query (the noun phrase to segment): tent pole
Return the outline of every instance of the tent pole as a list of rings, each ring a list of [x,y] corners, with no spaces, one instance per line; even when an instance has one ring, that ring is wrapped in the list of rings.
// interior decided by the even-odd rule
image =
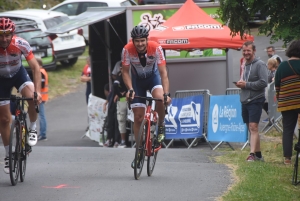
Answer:
[[[105,40],[108,45],[106,47],[107,61],[108,67],[107,65],[108,69],[109,83],[109,87],[110,91],[112,90],[112,86],[111,69],[111,51],[109,47],[110,45],[109,29],[108,22],[106,21],[104,21],[105,33]]]
[[[225,50],[226,56],[226,88],[229,88],[229,54],[228,56],[229,52],[227,47]]]

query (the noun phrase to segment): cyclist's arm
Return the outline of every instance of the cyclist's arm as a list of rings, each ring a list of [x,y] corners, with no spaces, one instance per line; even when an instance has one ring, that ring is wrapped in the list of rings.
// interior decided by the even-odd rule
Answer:
[[[123,70],[122,75],[122,76],[124,83],[126,86],[128,90],[132,89],[132,83],[129,71],[130,71],[130,66],[128,66],[122,65]]]
[[[163,88],[164,92],[165,93],[169,93],[169,83],[168,76],[166,68],[166,61],[163,50],[161,46],[158,46],[156,49],[156,57],[158,58],[157,65],[158,63],[158,68],[161,78]]]
[[[39,93],[38,95],[38,99],[40,102],[41,98],[40,92],[41,90],[41,76],[40,67],[32,52],[32,50],[28,42],[25,40],[21,38],[17,37],[18,42],[16,43],[18,44],[17,46],[26,59],[28,64],[32,71],[34,87],[36,92]]]
[[[38,63],[36,59],[35,58],[34,56],[32,59],[28,60],[27,61],[32,71],[33,79],[34,84],[36,92],[40,93],[41,87],[41,77],[40,68]]]
[[[169,93],[169,81],[166,68],[166,65],[161,65],[163,66],[158,66],[158,68],[161,78],[163,88],[164,92],[165,93]]]

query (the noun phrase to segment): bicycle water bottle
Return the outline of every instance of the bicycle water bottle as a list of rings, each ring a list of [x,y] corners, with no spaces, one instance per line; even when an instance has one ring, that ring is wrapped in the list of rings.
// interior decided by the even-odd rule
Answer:
[[[22,127],[22,147],[25,148],[25,129],[26,128]]]

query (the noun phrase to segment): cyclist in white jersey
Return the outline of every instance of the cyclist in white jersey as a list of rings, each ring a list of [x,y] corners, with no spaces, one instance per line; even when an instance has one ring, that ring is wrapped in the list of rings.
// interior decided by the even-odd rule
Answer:
[[[10,97],[13,86],[25,97],[33,97],[35,91],[37,92],[39,104],[41,101],[40,89],[41,77],[39,66],[33,54],[29,43],[23,39],[15,36],[14,33],[15,29],[15,25],[9,18],[0,18],[0,98],[6,98]],[[8,163],[9,148],[10,126],[11,122],[10,101],[0,101],[0,132],[5,149],[4,172],[8,174],[9,172],[9,161]],[[28,151],[30,151],[32,146],[36,145],[37,139],[36,125],[37,115],[33,101],[28,101],[28,111],[30,122],[28,142],[27,140],[28,147]],[[23,53],[32,71],[34,83],[31,80],[22,64],[21,57]]]
[[[165,116],[164,105],[169,105],[171,101],[169,90],[169,81],[166,68],[166,63],[163,51],[160,45],[153,41],[148,41],[149,30],[145,27],[140,25],[134,27],[131,33],[132,41],[127,44],[123,49],[122,55],[123,79],[128,91],[126,95],[127,99],[131,99],[135,95],[146,97],[146,91],[149,90],[154,98],[159,98],[163,100],[166,96],[166,102],[156,102],[156,110],[159,116],[158,129],[158,142],[163,142],[165,135],[165,131],[164,120]],[[134,115],[134,131],[135,139],[138,139],[138,133],[145,114],[145,100],[136,98],[132,100],[131,108],[132,108]],[[130,66],[131,68],[131,78],[129,74]],[[132,92],[132,97],[129,97],[130,92]],[[130,165],[134,168],[134,162]]]

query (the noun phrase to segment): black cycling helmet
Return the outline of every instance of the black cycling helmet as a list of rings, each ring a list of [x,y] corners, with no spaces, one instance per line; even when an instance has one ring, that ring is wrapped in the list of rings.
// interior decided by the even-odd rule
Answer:
[[[149,28],[148,30],[145,26],[141,25],[138,25],[134,27],[131,32],[131,36],[133,39],[140,38],[147,38],[149,35]]]

